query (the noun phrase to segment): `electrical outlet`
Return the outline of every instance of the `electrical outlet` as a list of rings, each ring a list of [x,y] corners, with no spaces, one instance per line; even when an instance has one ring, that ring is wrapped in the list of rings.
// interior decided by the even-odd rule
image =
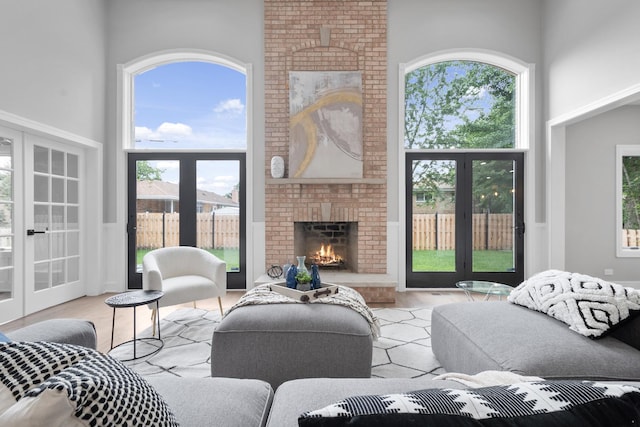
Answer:
[[[605,269],[604,270],[604,275],[609,276],[613,275],[614,274],[614,270],[609,268]]]

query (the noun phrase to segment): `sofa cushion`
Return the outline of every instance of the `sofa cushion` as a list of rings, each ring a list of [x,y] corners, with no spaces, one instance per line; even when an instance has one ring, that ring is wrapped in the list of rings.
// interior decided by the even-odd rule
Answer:
[[[514,289],[508,297],[508,301],[549,315],[569,325],[570,329],[583,335],[595,338],[603,335],[625,320],[640,313],[640,291],[627,287],[583,274],[554,270],[548,270],[533,276]]]
[[[270,385],[264,381],[251,379],[221,378],[149,377],[148,381],[158,392],[172,409],[181,427],[260,427],[265,425],[270,410],[273,397],[273,391]]]
[[[10,339],[14,341],[44,341],[79,345],[90,348],[95,349],[97,341],[95,326],[91,321],[69,318],[61,318],[57,319],[51,319],[32,324],[7,334]]]
[[[297,427],[300,414],[315,409],[321,408],[339,400],[352,396],[366,394],[400,393],[423,388],[463,388],[464,386],[457,382],[452,381],[432,380],[426,377],[418,378],[363,378],[359,379],[349,378],[310,378],[293,380],[283,383],[276,391],[269,416],[268,427]]]
[[[94,350],[85,347],[65,344],[42,342],[14,342],[0,344],[0,387],[7,389],[1,394],[6,397],[8,389],[15,402],[0,415],[0,425],[24,426],[39,425],[64,425],[68,426],[93,425],[122,425],[134,420],[144,425],[177,426],[174,416],[164,401],[144,379],[117,360]]]
[[[619,326],[611,331],[610,336],[615,338],[639,350],[640,350],[640,316],[636,316],[624,322]]]
[[[458,426],[531,426],[535,425],[554,426],[632,426],[640,421],[640,389],[631,386],[586,382],[564,381],[540,381],[462,390],[458,389],[429,389],[412,392],[380,395],[365,395],[350,397],[320,409],[304,413],[299,418],[299,427],[332,426],[362,426],[435,425]]]
[[[573,332],[563,323],[545,314],[503,301],[487,301],[483,302],[461,302],[435,306],[432,312],[431,342],[434,355],[446,371],[473,374],[487,370],[510,371],[522,375],[532,375],[548,379],[613,380],[640,380],[640,355],[636,349],[610,336],[595,340]]]

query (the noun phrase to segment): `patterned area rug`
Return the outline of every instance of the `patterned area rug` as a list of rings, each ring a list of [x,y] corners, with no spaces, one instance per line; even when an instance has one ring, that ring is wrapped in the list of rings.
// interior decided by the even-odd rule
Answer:
[[[445,372],[433,355],[431,348],[430,328],[431,322],[431,309],[423,308],[379,308],[373,310],[381,324],[381,337],[373,343],[372,377],[389,378],[402,378],[433,377]],[[198,309],[189,309],[185,308],[174,311],[161,319],[161,330],[164,346],[160,351],[153,355],[124,363],[143,375],[151,376],[206,377],[210,375],[211,336],[220,319],[219,313]],[[115,349],[109,354],[121,359],[130,358],[133,352],[129,344]],[[152,350],[146,342],[138,342],[136,351],[139,356]],[[137,337],[151,337],[151,329],[139,333]]]

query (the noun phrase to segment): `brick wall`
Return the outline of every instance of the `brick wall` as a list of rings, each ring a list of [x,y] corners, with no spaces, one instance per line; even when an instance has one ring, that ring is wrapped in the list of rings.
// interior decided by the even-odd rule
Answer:
[[[387,205],[386,81],[387,77],[387,0],[354,1],[347,0],[264,0],[265,78],[265,123],[266,229],[266,268],[274,264],[282,265],[286,260],[294,260],[293,223],[297,221],[358,221],[358,273],[386,273]],[[273,156],[281,156],[287,161],[289,149],[289,71],[362,71],[363,119],[363,144],[364,156],[362,181],[344,184],[321,184],[290,182],[270,179],[270,161]],[[322,45],[320,37],[322,26],[330,29],[329,44]]]

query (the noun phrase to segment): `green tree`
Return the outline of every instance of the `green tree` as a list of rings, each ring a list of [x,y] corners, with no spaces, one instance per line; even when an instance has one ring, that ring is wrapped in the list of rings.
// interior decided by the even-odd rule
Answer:
[[[623,214],[623,229],[640,229],[640,156],[624,156],[622,162],[623,174],[622,178]]]
[[[511,148],[515,146],[515,75],[488,64],[469,61],[449,61],[429,65],[412,71],[405,76],[405,149],[441,149],[464,148],[472,149],[493,148]],[[414,162],[412,170],[414,186],[423,189],[430,189],[432,198],[437,199],[441,188],[452,187],[455,179],[454,162]],[[492,199],[478,200],[477,208],[484,206],[494,212],[506,211],[512,204],[511,192],[487,189],[486,193],[493,195]],[[489,170],[494,164],[490,162],[477,173],[493,177],[492,185],[502,188],[512,188],[512,172],[505,173],[502,166],[494,170]]]
[[[138,161],[136,165],[136,175],[137,181],[158,181],[162,180],[162,175],[166,169],[156,168],[150,165],[148,161],[144,161]]]

